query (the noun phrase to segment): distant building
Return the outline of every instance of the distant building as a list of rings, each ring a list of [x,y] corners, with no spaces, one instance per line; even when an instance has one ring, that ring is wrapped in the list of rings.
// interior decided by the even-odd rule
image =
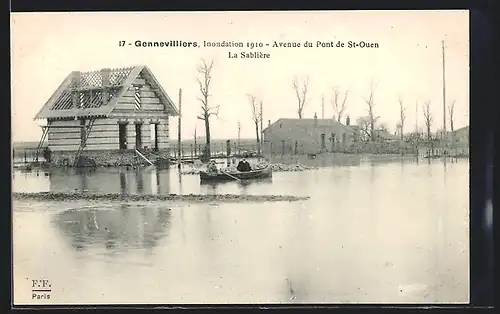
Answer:
[[[282,118],[271,124],[263,130],[264,138],[263,149],[264,153],[280,154],[300,154],[318,152],[324,151],[325,152],[339,151],[357,141],[359,135],[359,131],[351,126],[340,123],[333,119],[318,119],[316,115],[313,119],[288,119]],[[345,124],[350,122],[348,117]]]
[[[469,126],[465,126],[452,132],[448,132],[448,138],[450,139],[453,144],[461,146],[461,145],[468,146],[469,144],[469,138],[470,130]]]
[[[389,141],[387,142],[395,141],[399,140],[399,137],[397,135],[389,133],[387,130],[380,129],[382,130],[374,130],[374,140],[377,141]]]
[[[176,107],[147,66],[136,66],[119,69],[103,69],[98,71],[86,72],[75,71],[69,74],[36,116],[35,119],[47,119],[47,124],[44,128],[44,135],[42,143],[48,134],[48,147],[55,152],[64,152],[69,159],[72,154],[75,158],[83,151],[123,151],[132,149],[151,148],[155,150],[167,150],[169,146],[169,117],[179,115]]]

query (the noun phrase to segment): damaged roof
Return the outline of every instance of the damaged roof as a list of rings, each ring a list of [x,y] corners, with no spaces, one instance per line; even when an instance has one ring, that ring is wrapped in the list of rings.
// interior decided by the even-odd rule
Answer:
[[[146,65],[132,67],[112,69],[102,69],[97,71],[81,72],[75,71],[69,74],[37,114],[34,119],[82,118],[91,117],[107,117],[112,111],[120,99],[133,84],[135,79],[140,75],[145,79],[165,107],[165,111],[174,117],[179,114],[175,105]],[[79,108],[74,106],[75,101],[74,97],[80,97],[76,101],[79,105]],[[107,100],[103,102],[103,98],[107,95]]]

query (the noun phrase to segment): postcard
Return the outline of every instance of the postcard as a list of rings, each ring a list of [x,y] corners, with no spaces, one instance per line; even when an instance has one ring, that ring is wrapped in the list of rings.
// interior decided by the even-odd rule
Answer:
[[[15,305],[134,304],[355,304],[373,303],[464,304],[469,301],[469,11],[266,11],[236,12],[109,12],[11,13],[12,42],[13,292]]]

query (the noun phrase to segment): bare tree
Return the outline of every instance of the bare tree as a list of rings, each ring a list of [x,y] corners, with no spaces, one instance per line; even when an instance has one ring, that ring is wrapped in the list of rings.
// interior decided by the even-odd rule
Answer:
[[[300,120],[303,116],[304,105],[305,106],[308,89],[309,81],[309,77],[307,76],[305,80],[304,80],[302,84],[299,84],[298,80],[299,79],[295,78],[292,83],[295,91],[298,102],[298,107],[297,112]],[[298,86],[302,85],[302,87]]]
[[[404,125],[406,117],[405,115],[405,111],[406,109],[403,104],[403,98],[400,96],[398,100],[400,109],[400,120],[399,124],[400,134],[400,138],[403,139],[404,137]]]
[[[342,101],[340,101],[340,91],[338,87],[334,87],[332,88],[333,92],[333,97],[332,101],[333,109],[336,114],[337,120],[340,124],[342,116],[345,111],[346,107],[346,103],[348,95],[348,90],[345,91],[344,96]]]
[[[197,79],[201,96],[201,97],[196,98],[202,103],[201,108],[201,114],[197,118],[204,121],[205,126],[206,144],[204,153],[206,157],[210,158],[211,155],[210,150],[210,120],[209,122],[211,116],[218,116],[219,110],[220,105],[212,106],[209,104],[210,90],[210,85],[212,81],[212,70],[214,62],[207,63],[203,58],[197,70],[201,77]]]
[[[454,112],[455,100],[453,100],[451,104],[448,107],[449,118],[450,124],[450,131],[453,132],[454,130]]]
[[[367,115],[366,117],[361,117],[357,118],[356,123],[359,129],[361,134],[360,135],[363,140],[371,139],[370,123],[370,119]]]
[[[430,111],[430,107],[431,101],[429,100],[424,103],[423,111],[424,117],[424,122],[426,127],[427,135],[427,140],[430,141],[431,139],[431,128],[433,120],[433,119],[432,115]]]
[[[259,124],[261,120],[261,114],[262,114],[258,107],[257,103],[256,96],[249,94],[248,95],[249,101],[251,106],[252,114],[252,119],[254,123],[255,127],[257,144],[258,150],[259,156],[260,154],[260,147]]]
[[[374,96],[375,84],[372,82],[371,84],[369,97],[365,100],[366,105],[367,103],[368,109],[369,126],[370,134],[370,139],[373,141],[375,138],[375,130],[376,124],[380,117],[379,116],[375,116],[374,111],[374,107],[375,105],[374,100]]]

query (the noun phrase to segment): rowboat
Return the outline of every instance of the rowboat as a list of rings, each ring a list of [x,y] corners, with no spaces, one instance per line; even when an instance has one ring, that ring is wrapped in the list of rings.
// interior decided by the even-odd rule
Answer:
[[[225,172],[221,170],[214,174],[208,173],[204,171],[200,171],[200,180],[202,183],[207,182],[223,182],[239,180],[243,181],[248,180],[268,179],[272,177],[272,167],[269,165],[265,165],[264,167],[250,171],[246,172],[241,172],[237,171],[231,172]]]

